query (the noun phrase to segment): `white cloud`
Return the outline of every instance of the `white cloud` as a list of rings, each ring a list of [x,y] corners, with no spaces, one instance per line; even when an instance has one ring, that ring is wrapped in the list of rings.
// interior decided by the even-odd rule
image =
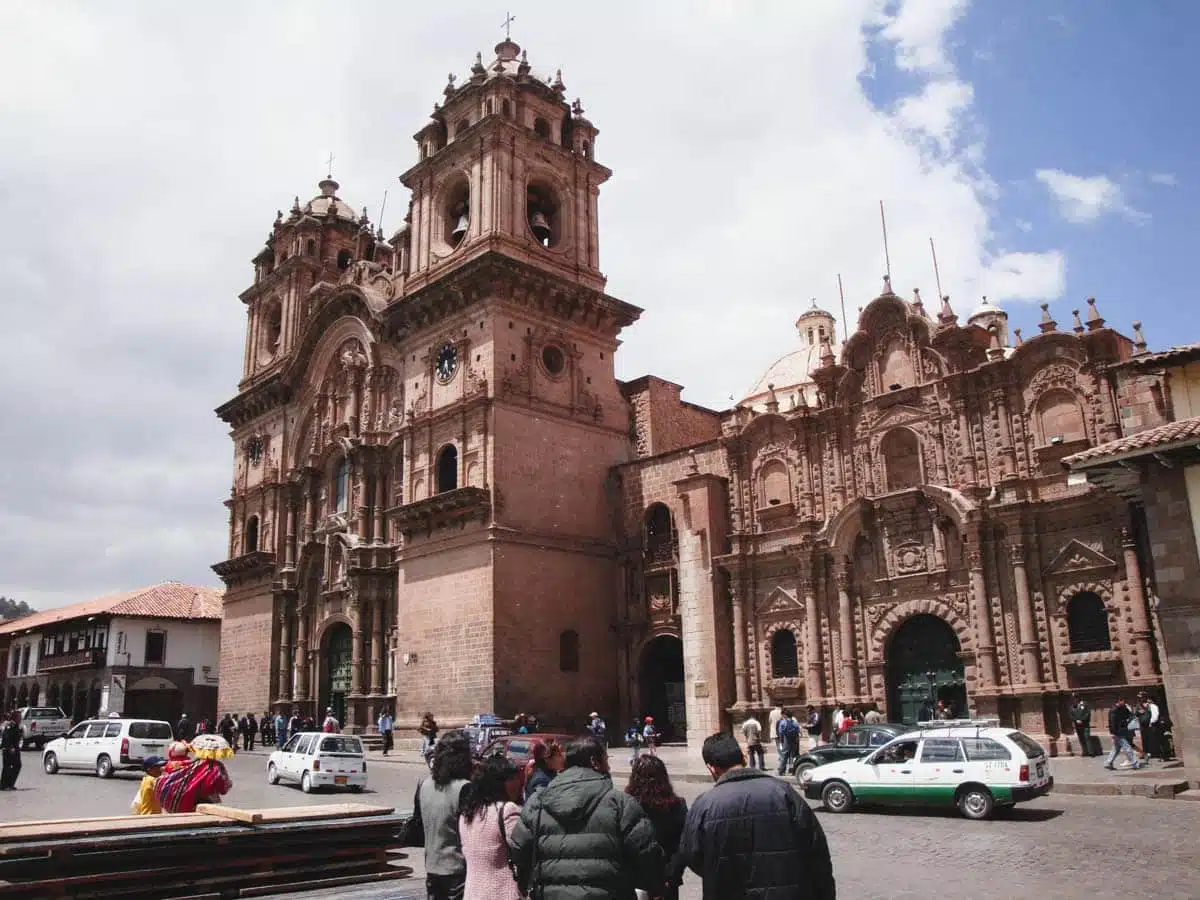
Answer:
[[[1061,216],[1072,224],[1086,224],[1091,223],[1108,214],[1118,214],[1135,221],[1147,219],[1147,215],[1132,208],[1126,201],[1121,185],[1104,175],[1084,176],[1075,175],[1056,169],[1040,169],[1036,171],[1036,178],[1043,183],[1057,202]]]
[[[1014,223],[1017,229],[1025,233],[1029,233],[1032,232],[1034,227],[1032,223],[1026,220],[1018,219]]]
[[[1148,176],[1150,182],[1157,185],[1164,186],[1176,186],[1178,182],[1175,173],[1155,172]]]
[[[331,16],[323,3],[167,5],[148,16],[142,2],[6,4],[0,17],[7,44],[0,64],[0,271],[17,274],[19,301],[5,305],[9,341],[0,363],[7,413],[1,451],[0,594],[47,606],[170,578],[213,584],[210,564],[224,557],[232,445],[211,409],[232,396],[241,373],[245,311],[238,298],[277,209],[314,194],[331,148],[343,198],[374,213],[388,188],[387,228],[398,226],[407,199],[395,178],[416,160],[411,135],[424,125],[451,69],[462,77],[479,49],[488,58],[502,19],[482,1],[438,6],[360,2],[352,15]],[[957,74],[947,48],[965,2],[856,0],[775,7],[769,20],[732,2],[698,5],[681,1],[608,5],[600,24],[593,9],[530,1],[519,11],[513,34],[542,73],[562,67],[570,99],[579,95],[600,130],[596,155],[615,172],[601,196],[601,257],[612,294],[646,308],[642,320],[623,337],[617,374],[627,378],[650,371],[685,384],[691,401],[722,406],[795,342],[789,325],[813,296],[835,312],[840,272],[850,313],[878,293],[884,262],[877,202],[886,201],[895,289],[936,294],[928,238],[935,236],[943,288],[955,298],[1052,299],[1061,294],[1065,262],[1052,246],[1013,254],[994,248],[991,181],[970,85]],[[880,109],[863,91],[873,54],[885,89],[892,59],[903,69],[904,95]]]

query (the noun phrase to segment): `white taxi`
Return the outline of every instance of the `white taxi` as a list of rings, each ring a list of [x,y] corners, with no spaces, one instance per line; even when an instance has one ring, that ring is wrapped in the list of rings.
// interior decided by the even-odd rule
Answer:
[[[305,794],[321,787],[345,787],[354,792],[361,792],[367,785],[367,769],[364,748],[357,736],[316,732],[306,732],[293,735],[282,749],[274,751],[269,757],[267,769],[267,782],[274,785],[283,780],[298,782]]]
[[[1046,753],[1038,743],[1016,729],[1000,727],[997,719],[921,723],[915,731],[905,733],[863,757],[826,764],[801,773],[801,781],[806,799],[821,801],[830,812],[846,812],[856,805],[956,806],[965,818],[980,820],[989,818],[997,806],[1004,807],[1045,795],[1054,788]]]

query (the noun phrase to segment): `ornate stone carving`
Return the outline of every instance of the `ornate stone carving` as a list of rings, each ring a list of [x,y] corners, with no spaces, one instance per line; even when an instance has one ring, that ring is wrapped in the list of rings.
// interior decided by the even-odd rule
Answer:
[[[1043,575],[1047,577],[1071,574],[1086,570],[1103,570],[1115,568],[1117,563],[1102,552],[1100,547],[1095,547],[1077,539],[1070,539],[1059,551],[1043,571]]]
[[[924,544],[918,541],[910,540],[898,544],[894,550],[894,564],[897,575],[910,575],[925,571],[928,567],[927,553]]]
[[[756,615],[761,616],[778,615],[783,614],[796,615],[798,610],[803,610],[803,603],[795,593],[778,586],[767,593],[756,606]]]
[[[1062,363],[1054,363],[1044,367],[1037,372],[1029,382],[1029,394],[1036,397],[1051,387],[1064,387],[1070,389],[1074,388],[1078,371],[1077,367]]]

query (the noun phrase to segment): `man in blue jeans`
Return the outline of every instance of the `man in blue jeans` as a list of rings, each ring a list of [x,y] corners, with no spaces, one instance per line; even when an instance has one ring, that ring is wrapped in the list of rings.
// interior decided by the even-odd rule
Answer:
[[[778,731],[777,737],[779,749],[779,766],[777,775],[786,775],[799,755],[799,741],[800,729],[799,724],[792,715],[790,711],[785,709],[782,714],[777,727]]]
[[[1109,713],[1108,722],[1110,735],[1113,742],[1113,747],[1103,767],[1108,770],[1113,770],[1117,756],[1123,752],[1130,760],[1130,767],[1136,769],[1140,768],[1144,765],[1138,759],[1132,748],[1129,738],[1130,732],[1129,726],[1133,715],[1124,698],[1119,698]]]

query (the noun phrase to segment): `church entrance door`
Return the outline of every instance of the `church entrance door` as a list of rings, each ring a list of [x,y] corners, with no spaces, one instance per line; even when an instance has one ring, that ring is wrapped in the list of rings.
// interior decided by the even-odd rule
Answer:
[[[638,678],[641,709],[637,711],[640,717],[653,716],[655,725],[665,740],[682,739],[686,732],[686,715],[684,695],[683,645],[681,639],[673,635],[662,635],[650,641],[643,649]],[[628,723],[622,723],[621,736],[628,727]]]
[[[936,615],[920,614],[908,619],[897,629],[890,640],[886,657],[889,721],[911,724],[932,719],[938,701],[945,702],[954,717],[966,717],[968,713],[963,665],[957,656],[961,646],[952,628]]]
[[[325,709],[332,707],[334,715],[340,724],[345,725],[346,697],[351,687],[352,657],[352,633],[349,626],[341,622],[332,626],[325,635],[324,676],[320,693],[320,706],[317,711],[316,722],[319,727],[324,718]]]

